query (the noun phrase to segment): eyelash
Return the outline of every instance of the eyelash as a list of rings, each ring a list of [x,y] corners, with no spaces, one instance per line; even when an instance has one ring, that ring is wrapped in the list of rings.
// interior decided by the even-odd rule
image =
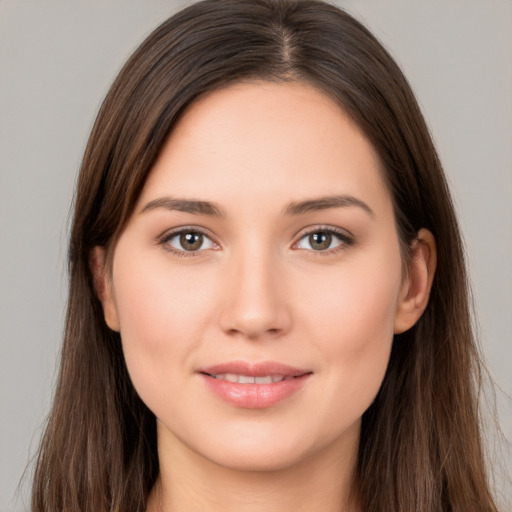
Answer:
[[[327,256],[335,254],[344,249],[353,245],[355,241],[352,235],[345,231],[329,226],[319,226],[306,232],[302,233],[298,241],[294,243],[295,247],[300,241],[309,236],[320,233],[335,236],[340,242],[338,245],[331,249],[317,251],[310,249],[297,249],[300,250],[306,250],[320,256]],[[182,258],[199,256],[198,255],[205,250],[189,251],[176,249],[169,245],[170,241],[177,236],[185,234],[199,234],[210,240],[212,244],[218,247],[218,244],[204,231],[195,227],[182,227],[164,234],[157,242],[163,246],[165,250],[174,255]]]
[[[353,245],[355,242],[354,236],[344,230],[329,226],[319,226],[302,233],[298,241],[293,245],[297,245],[300,241],[309,236],[320,233],[334,236],[341,242],[333,248],[325,250],[315,251],[311,249],[298,249],[301,250],[306,250],[320,256],[329,256],[337,253]]]

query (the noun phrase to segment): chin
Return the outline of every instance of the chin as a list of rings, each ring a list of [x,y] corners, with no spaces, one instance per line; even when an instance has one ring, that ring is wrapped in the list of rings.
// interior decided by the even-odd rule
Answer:
[[[254,449],[241,448],[239,449],[231,449],[222,453],[212,453],[209,458],[210,462],[229,470],[244,472],[269,472],[282,471],[296,466],[308,456],[305,453],[294,450],[286,450],[273,446],[264,447],[260,446]]]
[[[338,442],[338,438],[330,439],[328,435],[322,439],[317,439],[309,432],[296,432],[296,436],[290,435],[289,431],[284,435],[261,431],[257,432],[251,431],[242,436],[219,436],[207,440],[203,438],[204,443],[195,447],[196,453],[216,465],[227,469],[244,472],[276,472],[299,467],[304,464],[310,465],[314,460],[316,455],[326,451]]]

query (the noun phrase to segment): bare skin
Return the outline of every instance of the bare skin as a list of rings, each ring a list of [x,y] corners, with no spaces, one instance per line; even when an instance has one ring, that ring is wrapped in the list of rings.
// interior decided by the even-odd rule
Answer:
[[[133,215],[114,248],[111,271],[106,269],[104,251],[97,247],[93,254],[96,283],[109,327],[120,332],[127,366],[136,390],[157,418],[160,475],[151,495],[147,512],[235,511],[240,512],[358,512],[357,498],[352,491],[362,415],[375,398],[386,370],[394,333],[406,331],[418,320],[426,306],[435,269],[435,243],[429,231],[419,231],[410,262],[402,262],[392,205],[375,150],[355,125],[327,96],[305,84],[250,83],[234,85],[205,97],[190,108],[171,135],[147,181]],[[296,373],[283,377],[280,364]]]

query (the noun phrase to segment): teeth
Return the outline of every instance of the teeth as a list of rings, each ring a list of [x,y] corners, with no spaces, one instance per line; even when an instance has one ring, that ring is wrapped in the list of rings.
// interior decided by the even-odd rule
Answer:
[[[255,377],[251,376],[232,374],[219,374],[211,376],[221,380],[225,380],[229,382],[243,384],[269,384],[291,379],[293,377],[286,377],[282,375],[272,375]]]
[[[272,383],[272,377],[270,376],[266,376],[262,377],[255,377],[255,383],[260,384],[268,384]]]

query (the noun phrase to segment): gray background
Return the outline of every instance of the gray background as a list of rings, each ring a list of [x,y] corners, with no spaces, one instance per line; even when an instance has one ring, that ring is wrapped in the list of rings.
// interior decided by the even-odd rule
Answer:
[[[156,0],[0,0],[0,512],[26,511],[27,482],[14,495],[27,462],[34,453],[50,401],[62,329],[66,295],[65,257],[69,210],[75,177],[88,134],[102,97],[125,59],[154,26],[187,2]],[[504,392],[512,395],[512,256],[512,0],[354,0],[336,2],[364,21],[384,43],[402,65],[416,92],[442,157],[460,215],[468,251],[483,349],[495,379]],[[498,398],[503,432],[512,438],[512,401],[499,391]],[[497,484],[502,492],[511,496],[510,484]],[[510,451],[500,455],[510,467]]]

